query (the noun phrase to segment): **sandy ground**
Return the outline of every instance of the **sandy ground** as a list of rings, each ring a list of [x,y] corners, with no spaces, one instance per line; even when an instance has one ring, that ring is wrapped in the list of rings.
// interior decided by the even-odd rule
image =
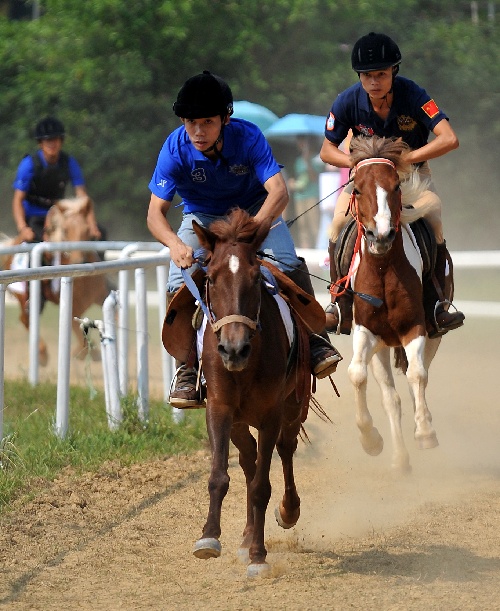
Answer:
[[[413,473],[403,479],[390,474],[390,442],[387,421],[378,400],[378,391],[372,379],[370,394],[373,417],[387,444],[384,451],[377,459],[364,454],[358,442],[351,389],[346,372],[350,356],[350,337],[336,338],[335,343],[346,358],[335,377],[342,398],[335,397],[327,381],[320,382],[317,396],[334,422],[327,425],[312,414],[306,423],[311,442],[299,444],[295,472],[303,510],[296,528],[286,532],[278,527],[272,513],[283,492],[279,461],[275,459],[272,470],[273,491],[266,528],[266,540],[272,572],[270,579],[248,579],[236,555],[244,523],[244,484],[234,451],[230,463],[231,486],[223,506],[222,555],[218,560],[200,561],[191,554],[194,541],[200,536],[208,505],[207,481],[210,462],[207,451],[127,468],[109,463],[97,474],[77,478],[68,469],[43,493],[0,519],[0,607],[10,611],[53,610],[277,609],[450,610],[491,610],[500,608],[500,501],[499,320],[468,319],[466,327],[445,337],[430,373],[428,398],[440,444],[435,450],[419,451],[414,447],[411,406],[405,380],[399,375],[397,382],[403,402],[405,440],[410,451]],[[18,374],[27,358],[20,339],[10,351],[7,373]],[[90,378],[82,362],[71,373],[81,384]],[[98,367],[91,363],[93,383],[98,383]],[[161,378],[153,376],[153,388],[161,387]],[[41,377],[54,375],[53,365]]]

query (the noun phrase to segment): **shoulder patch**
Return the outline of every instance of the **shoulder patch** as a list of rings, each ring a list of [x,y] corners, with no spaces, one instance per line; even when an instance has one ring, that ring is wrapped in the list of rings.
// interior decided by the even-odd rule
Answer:
[[[335,123],[335,118],[333,114],[333,113],[330,112],[329,115],[328,120],[327,118],[326,128],[328,131],[332,131],[334,129]]]
[[[433,99],[432,99],[427,102],[421,107],[424,112],[432,119],[433,118],[439,113],[439,109],[437,105]]]

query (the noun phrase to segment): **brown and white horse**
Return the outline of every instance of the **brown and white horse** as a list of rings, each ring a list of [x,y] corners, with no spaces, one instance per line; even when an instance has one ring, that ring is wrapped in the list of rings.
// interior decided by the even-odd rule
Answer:
[[[93,206],[93,202],[88,196],[60,200],[51,207],[46,218],[44,232],[46,240],[52,242],[66,242],[87,241],[91,239],[88,215]],[[91,276],[75,278],[73,286],[73,317],[80,317],[93,304],[101,305],[109,292],[108,282],[104,275]],[[99,257],[95,251],[69,251],[59,255],[48,255],[47,264],[74,264],[99,261]],[[25,290],[10,291],[20,303],[20,321],[29,330],[28,291],[27,286]],[[73,320],[73,330],[78,341],[73,353],[76,358],[84,358],[87,353],[87,346],[78,322]],[[44,299],[59,305],[59,292],[49,281],[42,281],[42,289]],[[42,366],[46,365],[48,361],[48,355],[47,346],[44,340],[40,338],[39,345],[39,361]],[[3,258],[2,268],[7,270],[11,267],[13,256]],[[18,238],[7,238],[1,243],[5,246],[19,243]],[[92,352],[93,358],[99,359],[101,353],[97,350]]]
[[[402,207],[402,192],[407,184],[411,184],[414,199],[419,195],[414,183],[416,176],[404,162],[402,156],[408,147],[400,140],[391,140],[377,137],[367,138],[358,137],[351,141],[351,157],[354,163],[353,196],[351,200],[351,210],[357,222],[359,246],[352,285],[357,292],[367,293],[382,300],[383,304],[379,309],[355,294],[354,301],[353,357],[347,372],[355,389],[356,417],[363,449],[370,455],[377,455],[383,450],[383,439],[374,425],[367,403],[366,393],[369,362],[381,390],[383,405],[389,419],[393,445],[392,468],[402,472],[410,471],[409,455],[404,442],[401,425],[401,400],[396,390],[390,360],[390,348],[395,348],[396,362],[405,371],[413,403],[415,424],[414,436],[420,448],[432,448],[438,445],[426,399],[426,390],[429,366],[437,351],[441,338],[429,339],[426,332],[422,285],[422,260],[414,237],[408,223],[423,215],[426,210]]]

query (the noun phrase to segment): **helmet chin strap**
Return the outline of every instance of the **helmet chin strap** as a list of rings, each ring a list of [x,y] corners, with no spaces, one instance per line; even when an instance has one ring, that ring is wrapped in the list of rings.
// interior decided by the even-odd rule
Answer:
[[[227,165],[227,161],[220,150],[217,147],[218,144],[222,142],[225,123],[223,123],[218,137],[214,143],[214,144],[209,147],[201,152],[204,154],[214,151],[215,155],[224,163]]]

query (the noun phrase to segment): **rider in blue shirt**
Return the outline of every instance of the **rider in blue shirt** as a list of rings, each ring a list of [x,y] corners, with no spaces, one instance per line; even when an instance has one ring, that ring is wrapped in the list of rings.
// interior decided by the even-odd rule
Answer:
[[[64,125],[57,119],[53,117],[45,117],[36,125],[35,135],[39,148],[33,155],[26,155],[20,162],[13,185],[14,193],[12,204],[13,215],[21,241],[30,242],[43,240],[43,230],[45,219],[50,208],[56,201],[65,197],[66,188],[68,183],[72,184],[77,197],[88,195],[86,189],[82,172],[76,160],[62,150],[65,134]],[[101,234],[96,221],[93,210],[89,214],[89,220],[93,237],[99,238]]]
[[[351,168],[350,156],[339,148],[351,129],[353,136],[373,136],[402,138],[412,149],[406,155],[406,161],[416,166],[421,175],[430,179],[430,170],[428,160],[441,156],[458,147],[458,139],[449,122],[448,118],[426,91],[412,81],[398,75],[401,53],[395,42],[388,36],[371,32],[358,40],[354,45],[351,59],[352,67],[358,74],[360,81],[337,96],[326,119],[325,136],[320,155],[324,162],[340,168]],[[430,186],[415,203],[415,207],[431,206],[425,217],[434,231],[437,243],[437,253],[434,274],[444,294],[446,285],[453,282],[451,259],[444,240],[441,216],[441,201],[431,181]],[[431,276],[424,284],[424,297],[429,337],[437,337],[463,325],[464,313],[447,311],[445,302],[441,302]],[[334,297],[326,309],[328,331],[349,334],[352,326],[352,295],[345,293]],[[338,197],[330,232],[330,272],[333,286],[338,279],[333,257],[337,240],[348,219],[346,215],[352,190],[352,182]],[[435,137],[429,141],[431,131]],[[344,287],[336,287],[339,292]]]
[[[248,211],[259,222],[271,216],[276,220],[261,248],[277,260],[276,264],[303,289],[310,294],[314,294],[305,263],[297,257],[291,235],[281,215],[289,200],[285,182],[269,145],[258,127],[247,121],[230,118],[233,111],[233,97],[229,86],[220,78],[206,71],[189,79],[180,90],[172,109],[183,123],[167,139],[162,148],[149,186],[151,193],[147,221],[152,235],[170,249],[171,261],[166,295],[170,299],[183,282],[181,268],[189,269],[191,274],[198,266],[192,255],[200,245],[192,226],[193,219],[204,227],[224,216],[234,207],[240,207]],[[178,408],[193,407],[203,404],[196,385],[197,371],[179,362],[176,385],[170,396],[171,405]],[[311,335],[312,370],[319,379],[334,372],[341,357],[325,336]],[[176,192],[180,195],[184,209],[180,229],[175,233],[166,216]]]

